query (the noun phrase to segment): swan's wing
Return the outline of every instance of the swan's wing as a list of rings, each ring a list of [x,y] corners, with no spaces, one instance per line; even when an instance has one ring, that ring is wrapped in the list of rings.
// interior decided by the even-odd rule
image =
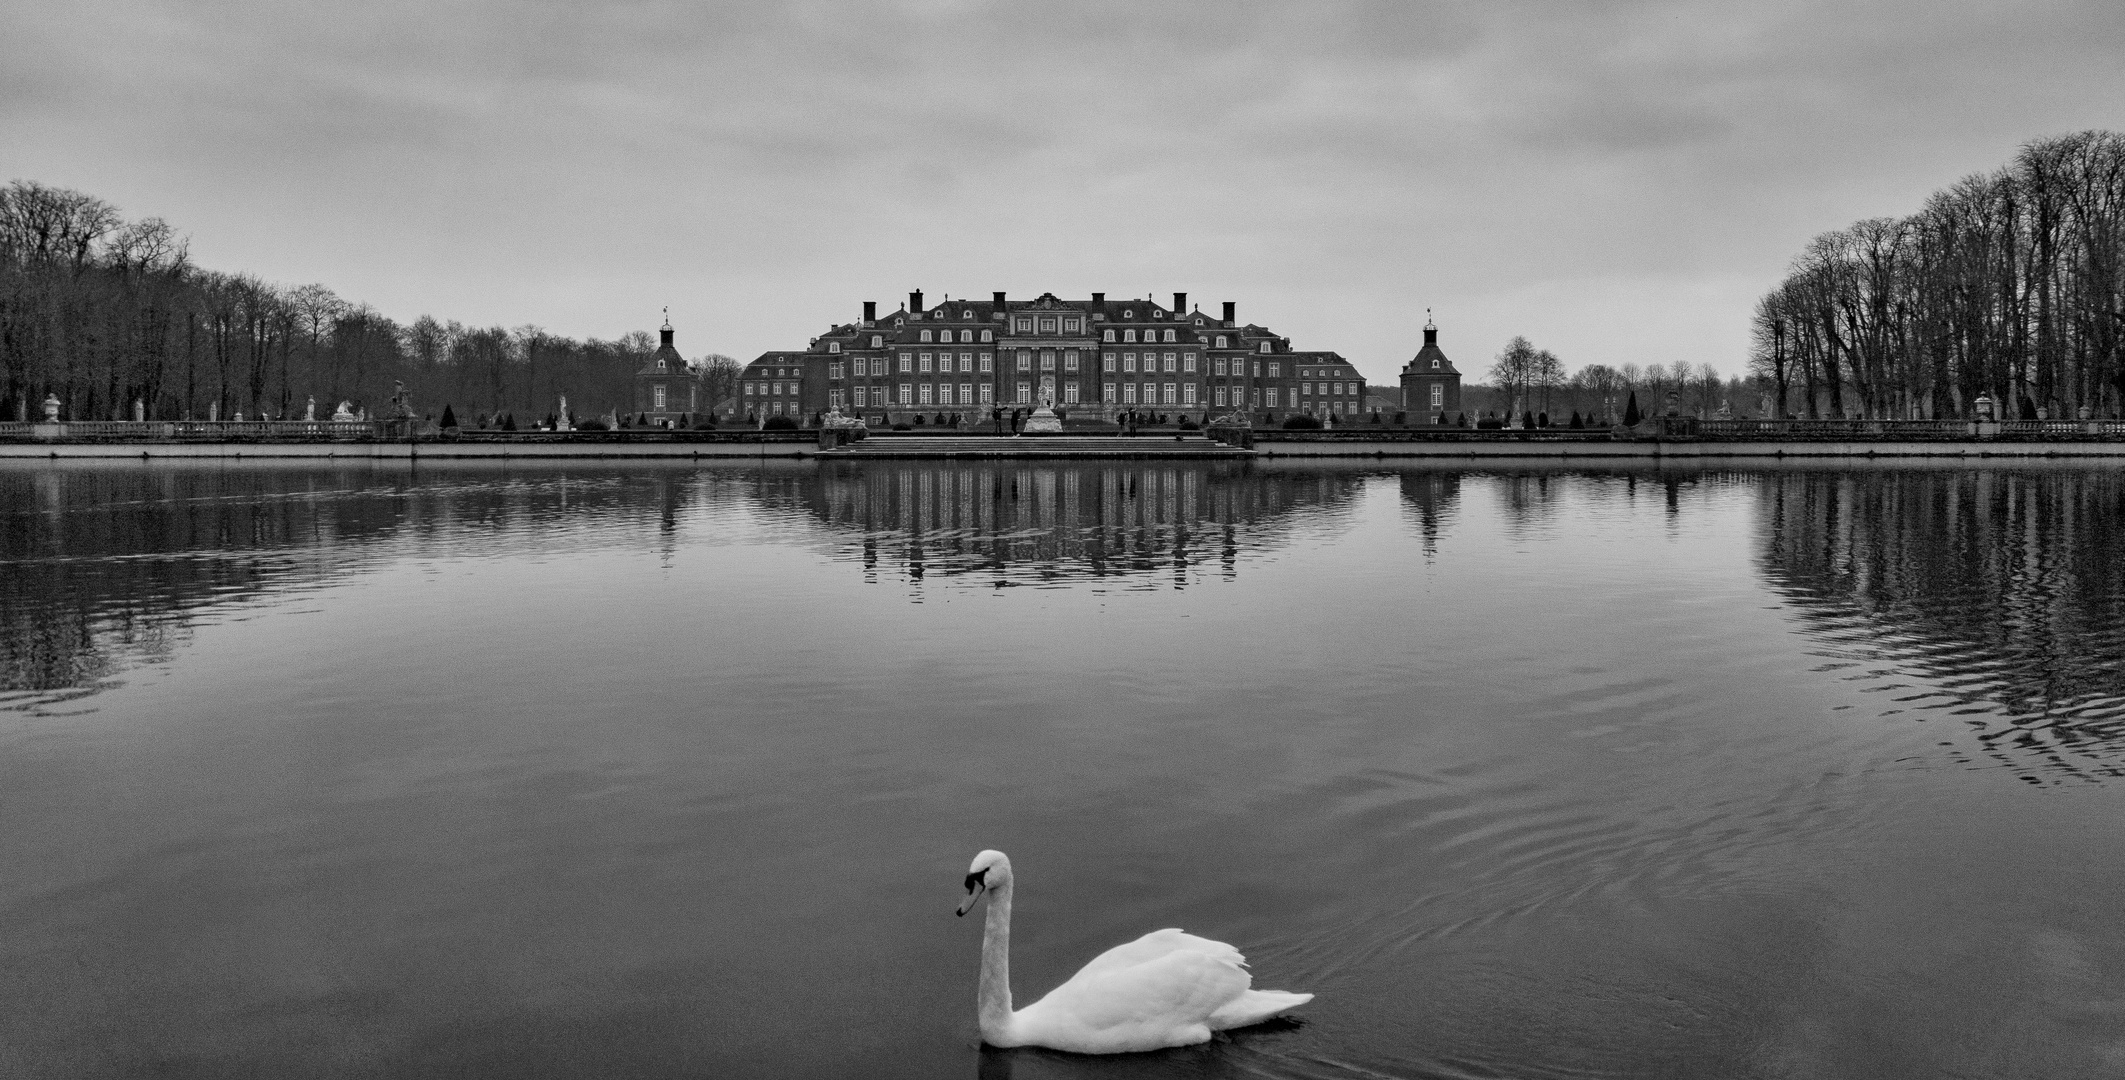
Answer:
[[[1251,981],[1232,947],[1223,947],[1230,955],[1217,955],[1183,944],[1143,962],[1096,971],[1090,966],[1017,1015],[1025,1031],[1042,1044],[1068,1049],[1144,1049],[1198,1042],[1208,1037],[1208,1019],[1246,994]]]
[[[1243,968],[1247,962],[1236,948],[1228,944],[1188,934],[1176,927],[1152,932],[1132,941],[1112,948],[1094,958],[1072,977],[1072,982],[1110,972],[1134,967],[1177,951],[1195,952],[1235,963]]]

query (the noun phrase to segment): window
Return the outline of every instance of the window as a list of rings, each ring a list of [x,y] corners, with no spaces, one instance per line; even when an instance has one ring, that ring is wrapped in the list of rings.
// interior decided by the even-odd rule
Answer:
[[[959,387],[959,403],[963,405],[974,403],[973,383],[962,383]]]
[[[1253,376],[1259,378],[1261,375],[1261,365],[1259,361],[1253,363]]]
[[[1116,371],[1116,354],[1111,352],[1102,353],[1102,371],[1110,373]]]
[[[1278,389],[1274,387],[1267,388],[1267,404],[1269,408],[1274,408],[1278,407],[1278,400],[1279,394]]]
[[[828,352],[832,354],[837,354],[841,352],[841,343],[837,341],[828,343]]]
[[[1138,389],[1136,383],[1123,383],[1122,388],[1123,396],[1122,400],[1124,404],[1136,404],[1138,400]]]
[[[870,341],[870,347],[876,349],[882,347],[882,335],[872,335]]]
[[[972,311],[963,309],[962,314],[962,321],[970,321],[975,317]]]
[[[1057,320],[1053,318],[1044,318],[1040,320],[1040,330],[1044,333],[1055,333],[1057,330]]]
[[[899,384],[899,400],[901,404],[913,404],[913,388],[911,384]]]
[[[1125,309],[1123,313],[1123,318],[1126,320],[1133,320],[1134,316],[1133,309]]]
[[[954,331],[947,329],[940,332],[939,337],[940,342],[947,343],[952,343],[955,339]]]
[[[773,415],[782,415],[784,411],[784,403],[780,401],[774,401],[772,409]]]
[[[980,341],[984,343],[988,343],[993,341],[993,331],[989,329],[983,329],[980,333]]]
[[[933,370],[932,365],[932,354],[928,352],[919,353],[918,371],[922,373],[929,373]]]
[[[782,384],[779,382],[772,382],[770,385],[770,391],[772,395],[779,396],[782,392]]]
[[[870,366],[870,374],[874,376],[885,376],[888,372],[888,361],[882,358],[871,361]]]
[[[1169,343],[1177,342],[1176,331],[1171,329],[1166,329],[1163,333],[1163,341]]]
[[[666,369],[666,362],[660,359],[656,363],[655,370],[659,372],[664,372]]]
[[[1271,343],[1264,341],[1259,344],[1258,349],[1258,353],[1267,354],[1271,352]]]
[[[993,354],[989,352],[982,352],[980,355],[980,365],[979,370],[984,373],[988,373],[993,371]]]
[[[1303,383],[1302,384],[1301,392],[1306,395],[1311,396],[1313,392],[1313,386],[1311,382]]]
[[[899,373],[909,373],[912,369],[912,353],[903,352],[899,354]]]
[[[1063,364],[1065,372],[1078,372],[1080,364],[1080,358],[1077,350],[1066,350],[1063,354]]]
[[[655,384],[652,389],[653,409],[660,411],[665,410],[666,400],[666,387],[662,384]]]
[[[926,343],[933,341],[932,331],[925,329],[920,332],[920,341]]]
[[[1065,332],[1072,333],[1080,332],[1080,321],[1075,318],[1065,319],[1064,326]]]
[[[829,391],[829,406],[832,408],[838,408],[842,406],[843,402],[843,396],[842,391],[835,389]]]
[[[1434,410],[1443,408],[1443,384],[1435,383],[1430,387],[1430,396],[1431,406]]]
[[[985,383],[980,385],[979,389],[980,395],[980,402],[983,404],[991,404],[993,400],[993,393],[994,387],[990,384]]]
[[[1042,350],[1039,355],[1041,371],[1056,371],[1057,355],[1054,350]]]
[[[1182,384],[1182,404],[1193,407],[1197,402],[1197,385],[1192,382]]]
[[[1032,370],[1032,353],[1028,350],[1019,350],[1017,354],[1016,370],[1023,372]]]
[[[1110,403],[1116,401],[1116,384],[1111,382],[1103,383],[1102,392],[1102,401]]]
[[[1136,363],[1137,359],[1135,352],[1124,352],[1122,355],[1123,366],[1122,371],[1134,373],[1137,369]]]
[[[1199,316],[1194,320],[1194,324],[1199,327],[1205,325],[1205,320]]]
[[[1221,384],[1213,388],[1213,402],[1216,407],[1225,407],[1227,404],[1227,388]]]
[[[1216,348],[1222,349],[1229,347],[1226,335],[1216,335],[1214,344]]]
[[[1111,343],[1116,341],[1116,332],[1110,328],[1103,331],[1102,341]]]
[[[1176,356],[1175,352],[1166,352],[1163,356],[1163,370],[1167,372],[1171,372],[1175,371]]]
[[[1164,384],[1162,402],[1169,405],[1177,403],[1176,391],[1177,389],[1176,384],[1172,383]]]
[[[842,365],[838,363],[830,363],[828,366],[828,375],[831,380],[838,380],[843,378],[843,372]]]
[[[1280,377],[1280,363],[1272,361],[1268,365],[1268,375],[1271,379]]]
[[[1227,374],[1227,368],[1226,361],[1222,358],[1214,358],[1212,363],[1214,375],[1223,376]]]
[[[1435,370],[1440,368],[1440,360],[1435,357],[1431,363],[1431,368]]]
[[[1065,383],[1063,389],[1063,399],[1066,404],[1077,404],[1079,400],[1079,384],[1073,380]]]
[[[1190,351],[1183,354],[1183,371],[1190,373],[1197,371],[1197,356],[1195,352]]]
[[[1033,320],[1029,318],[1020,318],[1016,320],[1016,331],[1023,333],[1031,333],[1033,326]]]
[[[1029,382],[1021,381],[1016,384],[1016,402],[1021,404],[1030,403],[1032,399],[1032,388]]]
[[[959,354],[959,365],[958,370],[961,372],[971,372],[973,368],[973,354],[970,352],[963,352]]]
[[[919,404],[926,405],[932,404],[933,394],[933,385],[929,383],[925,383],[918,386],[919,400]]]

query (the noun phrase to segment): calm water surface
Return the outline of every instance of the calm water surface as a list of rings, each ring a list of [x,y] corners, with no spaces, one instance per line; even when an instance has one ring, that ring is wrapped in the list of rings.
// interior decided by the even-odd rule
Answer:
[[[11,1077],[2113,1077],[2125,1074],[2125,547],[2125,480],[2112,468],[1596,471],[1249,465],[948,466],[880,464],[711,466],[0,468],[0,1075]],[[1027,1002],[1107,945],[1168,925],[1235,942],[1263,985],[1318,993],[1300,1019],[1185,1050],[1107,1060],[979,1049],[973,1020],[980,923],[951,917],[967,860],[993,845],[1019,869],[1012,976]]]

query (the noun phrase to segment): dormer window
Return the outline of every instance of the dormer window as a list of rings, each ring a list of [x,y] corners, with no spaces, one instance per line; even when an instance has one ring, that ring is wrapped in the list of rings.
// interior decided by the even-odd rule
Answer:
[[[838,354],[841,350],[841,343],[837,341],[829,342],[827,352],[834,354]]]
[[[980,333],[980,340],[985,343],[993,342],[993,331],[989,329],[983,329]]]
[[[1215,347],[1220,349],[1228,347],[1227,337],[1223,335],[1219,335],[1215,337]]]
[[[1136,331],[1132,329],[1123,330],[1123,337],[1124,341],[1132,343],[1136,341]]]
[[[1435,370],[1440,369],[1440,360],[1436,358],[1431,363],[1431,367]]]
[[[1103,341],[1111,343],[1117,340],[1115,330],[1110,328],[1103,331]]]
[[[1271,342],[1264,341],[1259,344],[1258,352],[1262,354],[1268,354],[1272,352]]]
[[[1053,333],[1057,331],[1057,320],[1050,318],[1043,318],[1040,322],[1041,331],[1045,333]]]
[[[1133,320],[1134,316],[1133,309],[1125,309],[1123,313],[1123,318],[1126,320]]]
[[[971,321],[975,317],[973,312],[970,310],[962,310],[962,321]]]
[[[933,333],[926,329],[920,332],[920,342],[928,343],[933,340]]]
[[[1076,318],[1066,319],[1064,326],[1065,331],[1071,333],[1077,333],[1080,329],[1080,322]]]
[[[1193,321],[1196,326],[1200,327],[1205,325],[1205,319],[1198,317]]]
[[[666,370],[666,362],[660,359],[656,364],[656,370],[662,372]]]
[[[1019,318],[1016,322],[1016,331],[1023,333],[1030,333],[1033,328],[1033,321],[1029,318]]]
[[[882,347],[882,335],[872,335],[870,341],[871,348],[876,349]]]
[[[894,325],[897,327],[905,325],[905,318],[895,318]]]
[[[1176,342],[1176,330],[1168,329],[1164,331],[1163,341],[1170,343]]]

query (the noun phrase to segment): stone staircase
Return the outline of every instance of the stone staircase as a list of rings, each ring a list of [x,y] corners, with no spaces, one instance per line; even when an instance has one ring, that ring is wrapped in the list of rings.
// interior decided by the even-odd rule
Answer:
[[[822,458],[1248,458],[1255,452],[1215,442],[1198,432],[1129,435],[1057,434],[1015,436],[876,433],[848,446],[820,452]]]

